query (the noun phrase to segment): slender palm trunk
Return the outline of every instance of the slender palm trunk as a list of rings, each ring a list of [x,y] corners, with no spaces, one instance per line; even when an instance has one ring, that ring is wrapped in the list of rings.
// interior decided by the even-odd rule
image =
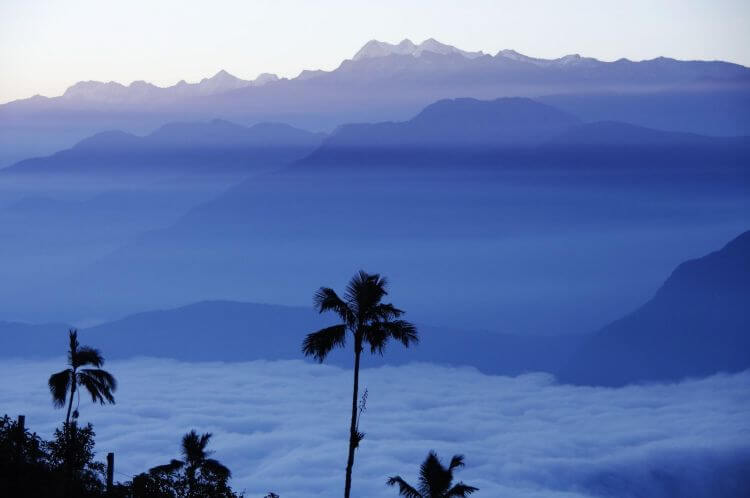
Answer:
[[[66,416],[66,424],[64,428],[64,434],[66,439],[65,458],[64,466],[65,476],[65,482],[64,495],[66,498],[71,496],[72,484],[73,480],[72,457],[73,440],[74,436],[73,431],[70,425],[70,420],[72,404],[76,389],[76,376],[75,369],[73,369],[72,375],[70,396]]]
[[[356,425],[358,393],[358,382],[360,362],[360,357],[362,349],[362,341],[359,335],[355,341],[355,353],[354,376],[353,387],[352,408],[349,447],[346,471],[345,494],[345,498],[349,498],[351,490],[352,471],[354,460],[354,454],[358,439],[356,433],[357,423]]]
[[[75,370],[73,370],[71,384],[71,388],[70,397],[67,410],[66,421],[66,427],[69,423],[73,399],[75,393],[76,387],[76,379]]]

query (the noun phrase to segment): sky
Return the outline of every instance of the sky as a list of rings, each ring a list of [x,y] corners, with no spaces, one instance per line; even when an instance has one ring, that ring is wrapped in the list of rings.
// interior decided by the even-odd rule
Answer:
[[[56,96],[76,82],[88,80],[130,82],[141,79],[165,87],[181,80],[198,81],[223,69],[248,80],[265,71],[292,78],[304,69],[333,69],[371,39],[395,43],[407,37],[417,43],[431,37],[466,50],[482,50],[491,54],[508,47],[530,56],[552,58],[575,52],[609,61],[624,57],[636,60],[667,56],[683,59],[722,59],[750,66],[750,3],[745,0],[635,0],[624,2],[617,0],[527,0],[475,0],[460,2],[440,0],[393,1],[329,0],[219,0],[211,2],[176,0],[116,0],[104,2],[96,0],[2,0],[0,8],[0,103],[35,95]]]
[[[750,463],[750,372],[733,375],[720,375],[674,384],[658,384],[611,389],[559,385],[547,374],[529,374],[516,377],[487,376],[469,368],[453,368],[424,364],[363,369],[360,387],[368,389],[367,405],[359,426],[365,436],[355,457],[353,495],[384,498],[397,496],[384,482],[395,473],[414,484],[420,463],[432,448],[447,462],[453,454],[464,453],[466,465],[455,477],[481,489],[477,496],[568,498],[602,496],[695,497],[746,496],[750,482],[745,471]],[[273,490],[284,498],[324,498],[343,487],[352,371],[299,361],[228,363],[186,363],[163,359],[139,358],[104,365],[119,381],[115,405],[97,406],[81,395],[81,421],[94,423],[98,458],[114,451],[116,481],[128,480],[130,475],[179,457],[180,436],[192,429],[214,433],[208,449],[234,472],[233,486],[254,498]],[[28,428],[47,438],[64,417],[64,410],[53,408],[45,379],[64,365],[65,358],[44,361],[0,360],[4,380],[0,389],[0,407],[11,415],[25,414]]]

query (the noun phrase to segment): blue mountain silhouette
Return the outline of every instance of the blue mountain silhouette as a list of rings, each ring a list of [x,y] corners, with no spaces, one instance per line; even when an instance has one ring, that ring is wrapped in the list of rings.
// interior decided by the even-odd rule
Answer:
[[[632,313],[612,323],[588,338],[560,372],[561,381],[583,384],[617,386],[635,382],[677,380],[687,377],[698,377],[720,372],[737,372],[750,367],[750,257],[750,230],[737,237],[720,250],[678,266],[651,300]]]

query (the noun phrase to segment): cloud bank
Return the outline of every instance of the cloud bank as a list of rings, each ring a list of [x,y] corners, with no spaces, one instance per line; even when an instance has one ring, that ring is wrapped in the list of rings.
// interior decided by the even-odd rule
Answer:
[[[560,385],[544,373],[505,377],[483,375],[472,368],[451,368],[425,364],[364,369],[361,383],[370,393],[360,429],[367,433],[356,458],[354,481],[355,497],[396,497],[395,489],[385,487],[386,477],[396,474],[415,482],[419,464],[431,448],[447,459],[454,453],[465,453],[467,465],[457,477],[481,489],[479,496],[550,497],[621,496],[741,496],[750,493],[750,372],[671,384],[608,389]],[[89,399],[81,397],[81,419],[96,425],[98,458],[115,451],[118,480],[178,456],[180,438],[187,430],[212,431],[214,456],[233,469],[233,486],[253,498],[273,489],[284,498],[337,496],[343,487],[352,372],[339,368],[296,361],[229,363],[188,363],[162,359],[141,358],[107,364],[120,382],[116,406],[92,406]],[[52,407],[46,385],[48,375],[63,368],[63,358],[53,361],[0,361],[0,413],[26,414],[28,427],[47,438],[65,413]]]

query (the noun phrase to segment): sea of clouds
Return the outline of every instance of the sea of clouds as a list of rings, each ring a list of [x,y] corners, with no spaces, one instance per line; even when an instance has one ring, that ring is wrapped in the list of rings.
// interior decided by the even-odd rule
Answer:
[[[370,393],[360,429],[367,434],[358,451],[355,466],[353,495],[359,497],[395,497],[396,490],[385,486],[386,477],[397,474],[415,483],[419,464],[432,448],[446,460],[456,453],[465,454],[467,466],[456,477],[481,489],[475,496],[497,497],[666,496],[718,497],[723,496],[750,496],[750,372],[682,382],[610,389],[559,385],[546,373],[507,377],[484,375],[471,368],[453,368],[427,364],[364,369],[360,383]],[[299,361],[228,363],[189,363],[163,359],[139,358],[105,365],[120,381],[116,406],[93,406],[89,398],[81,397],[81,421],[95,424],[98,458],[103,459],[106,452],[115,451],[117,481],[179,456],[180,437],[191,429],[212,432],[214,456],[233,470],[233,486],[254,498],[273,490],[285,498],[338,496],[342,493],[351,397],[351,370]],[[27,426],[47,438],[64,417],[64,410],[53,409],[46,383],[48,375],[65,367],[63,358],[52,361],[5,360],[0,362],[0,413],[27,415]]]

